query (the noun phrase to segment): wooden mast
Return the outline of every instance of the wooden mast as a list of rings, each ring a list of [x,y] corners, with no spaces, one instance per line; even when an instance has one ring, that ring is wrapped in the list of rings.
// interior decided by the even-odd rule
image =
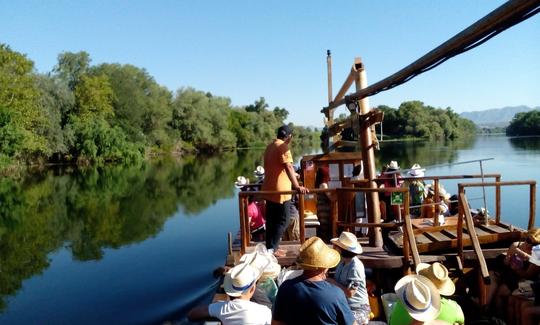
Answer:
[[[371,133],[371,129],[369,123],[362,123],[358,118],[358,113],[365,116],[370,110],[369,103],[369,99],[366,97],[358,101],[359,112],[354,112],[356,119],[356,125],[360,124],[358,136],[362,153],[362,161],[364,173],[364,179],[369,180],[369,188],[376,188],[378,187],[375,181],[376,175],[374,149]],[[381,219],[379,201],[379,197],[377,192],[369,192],[367,203],[369,223],[380,223]],[[353,67],[356,73],[355,85],[357,91],[367,87],[367,77],[365,68],[360,58],[356,58]],[[369,242],[370,246],[382,247],[383,244],[381,228],[376,227],[369,230]]]

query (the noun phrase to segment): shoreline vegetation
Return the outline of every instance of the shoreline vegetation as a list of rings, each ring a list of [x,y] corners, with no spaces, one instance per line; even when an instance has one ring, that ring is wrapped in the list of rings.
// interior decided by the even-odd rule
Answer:
[[[107,163],[134,164],[144,160],[168,156],[178,157],[195,154],[211,154],[262,147],[275,137],[275,131],[287,119],[289,112],[284,108],[277,106],[271,108],[263,96],[246,106],[233,106],[230,99],[188,87],[172,91],[158,84],[146,70],[129,64],[107,63],[92,65],[90,55],[85,51],[59,53],[56,66],[48,73],[36,73],[33,62],[24,55],[11,49],[7,44],[0,44],[0,174],[8,175],[33,166],[40,168],[52,165],[96,165]],[[450,108],[442,109],[429,106],[419,101],[409,101],[401,104],[397,109],[382,105],[375,108],[384,112],[384,141],[411,140],[449,140],[473,135],[477,132],[474,123],[461,117]],[[316,148],[320,146],[320,135],[327,130],[290,124],[296,130],[293,148]],[[347,139],[348,133],[344,131],[341,138]]]
[[[182,156],[186,154],[206,154],[217,153],[238,148],[263,146],[275,136],[275,131],[287,119],[289,112],[284,108],[276,106],[272,110],[263,96],[246,106],[233,106],[230,99],[190,88],[181,88],[173,92],[158,84],[146,70],[128,64],[106,63],[92,66],[89,54],[83,51],[75,53],[65,52],[59,54],[56,66],[49,73],[41,74],[34,71],[34,63],[23,54],[13,51],[7,44],[0,44],[0,174],[15,170],[29,165],[64,164],[88,165],[106,163],[135,163],[149,158],[161,156]],[[294,125],[297,146],[314,146],[319,144],[319,129]]]

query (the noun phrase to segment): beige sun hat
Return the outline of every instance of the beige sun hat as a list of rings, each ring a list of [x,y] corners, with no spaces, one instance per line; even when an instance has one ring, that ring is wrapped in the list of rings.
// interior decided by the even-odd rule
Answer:
[[[267,255],[255,251],[255,252],[242,255],[239,261],[242,263],[246,263],[256,268],[260,273],[260,278],[270,278],[274,279],[280,274],[281,268],[280,264],[273,258]]]
[[[254,171],[254,175],[259,178],[263,177],[265,175],[265,171],[264,167],[259,165],[259,167],[258,165]]]
[[[241,188],[249,184],[249,179],[243,176],[238,176],[236,181],[235,183],[235,187],[240,188]]]
[[[254,285],[258,279],[260,274],[258,270],[254,267],[246,263],[240,263],[228,271],[225,275],[223,282],[224,290],[228,296],[237,297],[239,296]]]
[[[335,238],[331,239],[331,243],[340,247],[341,248],[356,254],[361,254],[363,250],[361,246],[358,242],[358,241],[357,237],[353,234],[349,232],[344,231],[340,234],[339,238]]]
[[[335,267],[340,262],[340,254],[336,250],[329,248],[323,240],[317,237],[311,237],[301,245],[299,254],[297,257],[296,262],[303,270],[310,270],[322,268],[326,268],[326,269]]]
[[[448,269],[442,264],[438,262],[432,263],[434,264],[420,263],[416,268],[416,273],[420,275],[424,276],[430,280],[436,286],[439,291],[441,295],[448,296],[453,295],[455,291],[455,285],[451,279],[450,280]]]
[[[419,321],[428,321],[436,319],[440,312],[441,306],[441,300],[439,292],[433,283],[425,277],[421,275],[416,275],[408,275],[400,279],[395,286],[395,291],[398,298],[411,317]]]

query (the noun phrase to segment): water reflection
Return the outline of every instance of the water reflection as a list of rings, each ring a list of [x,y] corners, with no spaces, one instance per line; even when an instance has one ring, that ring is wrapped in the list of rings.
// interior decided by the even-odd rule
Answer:
[[[539,136],[536,136],[532,137],[515,137],[509,138],[510,143],[514,148],[523,150],[527,151],[540,152],[540,138]]]
[[[458,141],[436,142],[418,141],[383,142],[380,147],[380,151],[376,153],[376,165],[379,170],[392,160],[396,160],[402,168],[408,168],[416,163],[420,163],[424,166],[429,166],[456,162],[458,158],[458,151],[460,150],[472,148],[474,144],[474,138]]]
[[[261,163],[262,151],[227,152],[218,157],[186,157],[179,161],[167,160],[129,167],[117,166],[83,169],[57,169],[30,175],[20,180],[5,178],[0,180],[0,300],[0,311],[6,307],[6,296],[15,294],[21,287],[23,280],[43,272],[49,265],[48,254],[63,247],[70,249],[73,259],[82,261],[102,259],[104,248],[116,248],[142,241],[159,233],[165,222],[180,209],[185,216],[192,217],[224,198],[233,197],[234,193],[233,181],[237,175],[251,175],[256,165]]]

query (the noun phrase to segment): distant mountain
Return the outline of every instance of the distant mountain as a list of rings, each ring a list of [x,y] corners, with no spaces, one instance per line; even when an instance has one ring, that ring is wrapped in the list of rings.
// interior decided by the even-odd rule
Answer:
[[[459,113],[461,117],[466,118],[473,121],[477,126],[482,127],[506,127],[510,122],[513,118],[515,114],[522,112],[527,112],[535,109],[540,111],[540,107],[530,107],[522,105],[520,106],[499,108],[497,109],[491,109],[480,111],[475,111]]]

